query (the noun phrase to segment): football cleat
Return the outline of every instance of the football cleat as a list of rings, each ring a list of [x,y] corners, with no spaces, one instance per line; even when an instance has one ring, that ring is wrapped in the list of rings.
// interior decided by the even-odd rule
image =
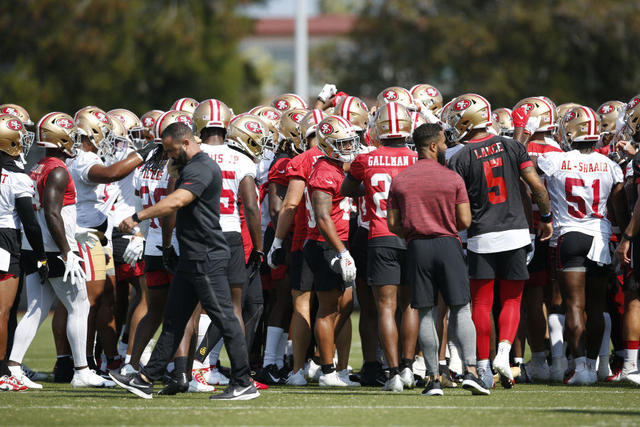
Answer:
[[[424,396],[443,396],[443,392],[442,387],[439,380],[430,380],[426,388],[420,393]]]
[[[565,373],[567,369],[568,363],[566,357],[562,356],[563,357],[554,357],[552,360],[552,364],[550,370],[550,380],[554,382],[563,382]]]
[[[54,378],[54,382],[59,383],[69,383],[72,379],[74,375],[74,366],[72,358],[68,356],[57,358],[53,370]]]
[[[48,374],[31,370],[27,365],[21,363],[21,367],[23,372],[26,377],[33,381],[43,381],[49,378]]]
[[[308,384],[305,378],[303,373],[303,369],[300,369],[295,373],[292,371],[285,381],[286,385],[295,386],[303,386]]]
[[[342,380],[337,371],[332,372],[327,374],[322,374],[318,380],[319,386],[324,387],[345,387],[349,385]]]
[[[203,377],[201,373],[197,370],[192,370],[192,379],[189,383],[187,392],[212,392],[216,391],[216,388],[208,384]]]
[[[533,382],[546,382],[550,380],[551,376],[551,371],[545,359],[540,363],[532,361],[524,365],[524,369],[528,378]]]
[[[306,378],[310,381],[319,381],[319,378],[322,374],[321,367],[319,364],[315,363],[313,359],[309,359],[306,366],[305,373]]]
[[[456,388],[457,384],[450,374],[450,371],[447,365],[441,365],[443,364],[439,365],[439,373],[440,377],[441,385],[446,388]],[[414,361],[414,365],[415,367],[415,363]]]
[[[189,390],[190,386],[189,381],[185,372],[181,372],[179,373],[174,371],[170,376],[170,379],[166,383],[165,387],[157,394],[160,395],[174,395],[180,393],[185,393]]]
[[[414,375],[412,371],[409,367],[405,367],[401,372],[400,375],[404,388],[412,389],[415,385],[415,380]]]
[[[472,374],[473,373],[468,372],[464,376],[462,383],[462,388],[470,391],[474,395],[489,395],[490,391],[479,378]]]
[[[414,358],[414,363],[413,361],[412,369],[415,375],[417,375],[421,378],[425,378],[426,374],[426,367],[424,359],[424,357],[417,355]]]
[[[117,385],[138,396],[147,399],[152,399],[153,395],[153,384],[145,381],[140,377],[140,374],[121,375],[116,373],[110,373],[109,375]]]
[[[4,376],[0,378],[0,390],[9,391],[25,391],[29,388],[20,382],[15,376]]]
[[[401,392],[403,391],[404,387],[404,385],[401,377],[398,373],[389,378],[385,383],[382,388],[382,391]]]
[[[498,373],[500,377],[500,382],[503,387],[508,389],[513,387],[514,383],[513,373],[512,373],[508,358],[509,357],[504,357],[496,356],[493,362],[493,367]]]
[[[605,356],[599,356],[597,363],[597,377],[599,381],[606,381],[607,378],[612,375],[612,372],[609,365],[609,356],[607,355]]]
[[[34,382],[27,377],[21,367],[22,366],[11,366],[10,370],[12,374],[10,378],[14,378],[19,385],[25,386],[30,389],[42,389],[43,386]]]
[[[280,380],[279,372],[276,364],[269,364],[258,371],[255,376],[256,380],[266,384],[272,384],[270,385],[279,384]]]
[[[637,370],[632,372],[623,370],[625,369],[620,369],[615,372],[605,380],[608,382],[622,382],[622,381],[637,385],[640,385],[640,372]]]
[[[594,384],[598,381],[594,371],[593,373],[588,369],[581,369],[579,370],[574,370],[565,382],[568,385],[589,385]]]
[[[245,387],[237,385],[230,385],[220,394],[210,396],[210,400],[249,400],[254,399],[260,396],[258,389],[256,388],[254,384],[249,384],[251,385]]]
[[[478,367],[477,369],[479,378],[485,386],[487,389],[491,389],[495,388],[494,378],[491,369],[487,368],[488,369]]]
[[[362,385],[358,382],[352,381],[350,378],[350,373],[349,369],[345,369],[343,370],[338,372],[338,375],[341,380],[348,386],[353,387],[359,387]]]
[[[86,368],[80,370],[76,370],[73,377],[71,381],[71,387],[113,387],[117,384],[112,381],[103,378],[90,369]]]
[[[259,390],[265,390],[269,388],[269,386],[263,383],[257,381],[252,378],[250,380],[253,385]]]
[[[229,385],[229,379],[223,374],[214,366],[209,368],[205,368],[201,370],[203,376],[206,382],[211,385]]]

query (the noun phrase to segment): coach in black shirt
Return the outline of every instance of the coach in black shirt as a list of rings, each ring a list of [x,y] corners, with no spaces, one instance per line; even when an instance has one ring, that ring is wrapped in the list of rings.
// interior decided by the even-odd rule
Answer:
[[[110,374],[117,384],[143,398],[151,398],[153,390],[153,381],[161,379],[167,364],[175,353],[183,336],[188,320],[199,301],[215,325],[222,331],[225,345],[231,362],[231,383],[224,393],[212,396],[211,399],[238,400],[247,400],[260,396],[250,379],[247,347],[242,330],[233,310],[227,275],[229,251],[219,223],[219,213],[222,176],[218,165],[203,152],[195,139],[190,127],[182,123],[173,123],[161,134],[163,147],[180,172],[175,191],[153,206],[143,210],[124,220],[120,225],[120,231],[129,232],[140,222],[151,218],[165,216],[176,211],[176,231],[180,252],[176,273],[170,285],[164,316],[162,332],[148,363],[138,374],[126,375]],[[188,385],[186,375],[180,374],[163,391],[164,395],[187,391]]]

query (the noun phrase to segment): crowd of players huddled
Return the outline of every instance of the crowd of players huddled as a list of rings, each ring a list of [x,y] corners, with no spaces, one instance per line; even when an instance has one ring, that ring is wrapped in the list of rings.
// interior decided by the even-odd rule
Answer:
[[[640,136],[640,94],[629,101],[607,101],[596,109],[572,103],[557,105],[544,95],[524,98],[512,108],[493,108],[480,94],[462,94],[445,104],[439,90],[427,83],[381,90],[373,107],[327,83],[311,106],[296,94],[286,94],[238,115],[221,100],[180,98],[167,111],[153,110],[139,116],[123,107],[109,111],[90,105],[72,114],[50,112],[33,124],[25,108],[11,103],[0,106],[0,390],[40,389],[47,376],[22,364],[39,327],[54,309],[52,324],[57,360],[52,360],[53,379],[77,387],[110,387],[109,372],[135,373],[147,362],[156,331],[161,327],[168,291],[181,252],[175,236],[175,215],[141,222],[132,234],[120,231],[119,223],[144,208],[155,205],[174,189],[178,167],[163,149],[161,135],[173,122],[190,125],[205,151],[221,168],[220,224],[231,253],[227,272],[235,314],[245,333],[255,386],[263,389],[271,385],[372,386],[396,392],[438,379],[444,388],[460,386],[472,362],[480,385],[490,390],[496,380],[509,389],[518,382],[581,384],[627,381],[640,386],[637,364],[640,335],[640,302],[634,262],[640,262],[639,216],[635,214],[640,165],[636,153]],[[467,258],[471,316],[476,330],[475,355],[462,357],[454,316],[443,296],[436,297],[438,368],[426,364],[420,344],[418,307],[405,267],[406,242],[388,224],[389,192],[395,177],[418,160],[413,135],[424,124],[440,126],[446,138],[447,151],[439,152],[437,160],[457,172],[465,182],[472,214],[471,228],[459,231],[459,243]],[[218,361],[224,340],[198,305],[191,316],[180,345],[165,375],[187,372],[189,392],[210,392],[229,383],[229,370]],[[358,326],[363,358],[361,371],[353,372],[349,364],[355,300],[360,313]],[[27,154],[33,142],[45,149],[45,156],[25,171]],[[16,312],[21,293],[26,293],[27,311],[18,323]],[[525,344],[530,345],[531,361],[524,362]]]

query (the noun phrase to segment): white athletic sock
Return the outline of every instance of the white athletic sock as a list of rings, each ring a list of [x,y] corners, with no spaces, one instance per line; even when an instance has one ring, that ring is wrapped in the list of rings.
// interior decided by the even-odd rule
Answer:
[[[18,366],[10,366],[8,367],[13,377],[20,378],[22,374],[22,369],[20,365],[16,365]]]
[[[497,358],[499,357],[504,359],[509,360],[509,355],[511,347],[511,344],[505,341],[501,341],[500,343],[499,341],[496,357]]]
[[[480,359],[482,360],[477,360],[477,368],[488,369],[490,368],[489,361],[488,359]]]
[[[216,345],[215,345],[210,353],[209,357],[210,363],[210,367],[215,367],[217,364],[222,347],[223,343],[223,339],[220,339]]]
[[[125,357],[124,362],[125,364],[129,364],[131,359],[131,355],[130,354],[126,354]]]
[[[514,363],[518,365],[522,365],[524,362],[524,358],[522,357],[514,357]]]
[[[624,357],[623,372],[635,372],[637,369],[638,349],[624,349]]]
[[[288,333],[283,332],[280,338],[275,357],[275,362],[279,370],[284,366],[284,357],[286,350],[288,339]]]
[[[265,346],[264,358],[263,363],[263,367],[265,367],[272,364],[276,364],[276,360],[281,338],[285,330],[282,328],[271,326],[267,326],[267,336]]]
[[[461,373],[464,371],[463,362],[460,356],[460,353],[457,344],[455,340],[452,339],[447,341],[447,348],[449,351],[450,356],[449,361],[449,369],[457,373]]]
[[[548,324],[551,346],[551,351],[552,357],[562,357],[564,354],[564,350],[563,335],[565,320],[565,315],[553,313],[548,316]]]

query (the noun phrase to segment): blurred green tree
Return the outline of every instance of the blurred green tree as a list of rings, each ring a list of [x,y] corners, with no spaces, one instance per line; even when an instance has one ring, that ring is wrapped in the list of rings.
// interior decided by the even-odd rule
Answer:
[[[77,0],[24,0],[16,2],[2,2],[0,8],[0,102],[12,102],[25,106],[36,121],[46,111],[59,110],[72,114],[83,105],[97,105],[106,110],[118,107],[128,108],[139,114],[154,108],[167,110],[175,99],[186,96],[200,100],[213,97],[222,99],[239,112],[257,102],[260,82],[256,71],[236,53],[236,44],[251,28],[251,21],[236,14],[236,5],[251,1],[215,0]]]
[[[600,103],[610,99],[628,100],[640,91],[640,34],[640,3],[611,0],[540,0],[367,0],[351,36],[351,44],[323,52],[332,52],[324,65],[318,65],[325,73],[330,69],[341,89],[360,96],[373,97],[385,87],[398,84],[409,87],[415,83],[428,82],[440,88],[446,98],[473,91],[486,96],[495,107],[512,106],[524,96],[547,95],[558,103],[573,101],[597,107]]]

